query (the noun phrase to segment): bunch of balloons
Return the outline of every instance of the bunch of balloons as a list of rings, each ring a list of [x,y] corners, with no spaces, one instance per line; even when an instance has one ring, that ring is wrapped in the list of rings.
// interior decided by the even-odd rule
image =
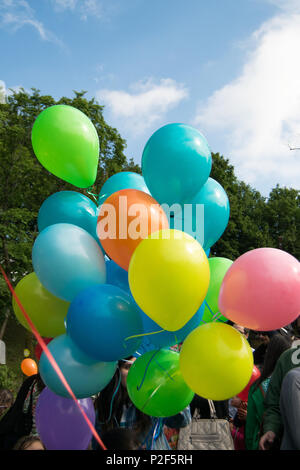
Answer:
[[[93,423],[95,419],[90,398],[104,389],[115,373],[118,360],[133,356],[138,356],[128,375],[128,393],[135,406],[149,415],[160,417],[170,416],[180,412],[190,403],[195,393],[207,398],[219,400],[230,398],[243,390],[249,382],[253,368],[252,352],[246,340],[237,330],[223,323],[227,318],[254,329],[273,327],[270,311],[277,301],[273,316],[285,324],[299,313],[299,296],[294,290],[299,284],[298,266],[290,260],[282,269],[283,256],[279,259],[286,283],[279,290],[279,279],[266,279],[271,274],[264,258],[252,260],[246,253],[246,263],[220,258],[208,258],[211,246],[220,238],[227,225],[229,217],[229,202],[224,189],[210,177],[212,159],[207,140],[197,129],[181,124],[169,124],[156,131],[147,142],[142,157],[142,176],[131,172],[121,172],[108,179],[101,189],[97,204],[78,191],[61,191],[52,195],[42,203],[38,216],[39,233],[32,250],[33,272],[24,277],[16,287],[16,293],[40,335],[47,339],[49,349],[74,393],[86,409]],[[79,188],[87,188],[95,182],[99,156],[99,144],[97,132],[88,117],[71,106],[58,105],[46,109],[38,117],[32,129],[32,142],[35,155],[48,171]],[[48,449],[85,449],[91,437],[77,409],[45,354],[36,349],[40,374],[47,387],[39,398],[37,409],[37,428]],[[29,328],[17,304],[13,301],[15,314],[25,328]],[[167,348],[183,341],[180,354]],[[269,297],[276,288],[280,291],[274,301]],[[262,289],[267,289],[267,301]],[[289,281],[292,287],[284,290]],[[286,308],[283,316],[283,302]]]

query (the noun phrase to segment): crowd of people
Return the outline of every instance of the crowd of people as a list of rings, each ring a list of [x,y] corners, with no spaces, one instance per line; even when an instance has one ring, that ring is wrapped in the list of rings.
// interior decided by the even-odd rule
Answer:
[[[239,325],[228,322],[248,339],[253,352],[254,363],[260,371],[260,376],[250,387],[247,402],[236,396],[228,400],[213,402],[217,418],[228,420],[235,450],[300,450],[300,433],[298,424],[300,415],[300,316],[293,324],[276,331],[260,332],[251,331]],[[175,416],[167,418],[156,418],[147,415],[135,407],[128,396],[126,383],[128,372],[136,357],[129,357],[119,361],[117,369],[111,381],[94,399],[96,418],[95,428],[107,449],[112,450],[176,450],[181,429],[187,429],[193,418],[207,419],[211,418],[211,407],[209,401],[196,395],[188,407]],[[39,395],[45,386],[39,374],[25,379],[14,401],[11,391],[4,389],[0,390],[0,449],[29,450],[46,450],[37,432],[34,416],[35,406]],[[87,450],[101,450],[100,444],[93,437]],[[20,419],[19,427],[11,429],[12,415],[15,423]]]

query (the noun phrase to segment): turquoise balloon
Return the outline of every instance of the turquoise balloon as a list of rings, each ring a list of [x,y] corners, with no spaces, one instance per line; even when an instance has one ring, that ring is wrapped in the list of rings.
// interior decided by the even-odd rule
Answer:
[[[81,227],[93,236],[98,243],[98,237],[96,232],[97,220],[97,205],[90,199],[86,196],[78,192],[72,191],[61,191],[53,194],[44,201],[39,211],[38,218],[38,226],[39,232],[43,231],[48,226],[60,223],[66,223],[75,225]]]
[[[182,124],[169,124],[157,130],[150,138],[146,144],[142,157],[142,173],[153,198],[161,204],[167,204],[171,206],[174,204],[182,204],[194,197],[201,188],[206,182],[211,171],[212,161],[211,153],[207,142],[204,136],[195,128]]]
[[[111,194],[124,189],[134,189],[142,191],[148,194],[150,194],[149,190],[144,180],[143,176],[133,172],[120,172],[110,177],[104,184],[101,189],[98,200],[99,207]]]
[[[72,301],[75,296],[82,290],[96,284],[104,284],[106,281],[106,269],[104,256],[99,246],[93,237],[85,230],[77,226],[70,224],[61,223],[49,226],[40,233],[35,241],[32,252],[32,261],[35,273],[44,287],[54,295],[67,301]]]
[[[75,395],[78,399],[83,398],[87,398],[98,393],[105,388],[112,378],[116,370],[117,362],[96,362],[80,350],[73,342],[70,337],[64,334],[53,339],[47,346],[50,351]],[[70,398],[70,396],[53,368],[44,352],[43,351],[39,364],[39,372],[43,381],[49,389],[57,395]]]
[[[175,214],[174,218],[170,218],[170,228],[184,231],[194,237],[202,246],[205,251],[209,250],[211,246],[217,242],[224,232],[228,224],[230,213],[230,204],[226,192],[220,184],[212,178],[208,178],[208,180],[198,193],[191,200],[187,202],[182,213]]]

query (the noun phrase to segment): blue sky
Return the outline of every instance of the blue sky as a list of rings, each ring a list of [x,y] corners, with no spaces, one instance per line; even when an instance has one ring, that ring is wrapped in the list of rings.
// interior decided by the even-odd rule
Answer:
[[[198,128],[206,137],[212,150],[226,156],[235,167],[237,175],[266,195],[277,183],[299,188],[300,172],[300,151],[289,149],[289,145],[300,147],[300,64],[298,57],[300,42],[300,1],[293,0],[146,0],[0,0],[0,39],[2,46],[0,73],[0,84],[3,90],[21,86],[29,90],[32,86],[56,98],[72,95],[73,90],[87,90],[89,97],[95,96],[100,103],[105,105],[104,116],[108,123],[118,129],[127,142],[127,154],[140,163],[144,145],[155,130],[169,122],[182,122]]]

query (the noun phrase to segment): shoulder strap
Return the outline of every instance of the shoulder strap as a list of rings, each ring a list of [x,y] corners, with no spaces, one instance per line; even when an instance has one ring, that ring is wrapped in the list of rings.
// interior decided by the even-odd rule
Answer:
[[[210,411],[211,420],[212,419],[217,419],[217,415],[216,410],[214,404],[212,400],[208,400]]]

